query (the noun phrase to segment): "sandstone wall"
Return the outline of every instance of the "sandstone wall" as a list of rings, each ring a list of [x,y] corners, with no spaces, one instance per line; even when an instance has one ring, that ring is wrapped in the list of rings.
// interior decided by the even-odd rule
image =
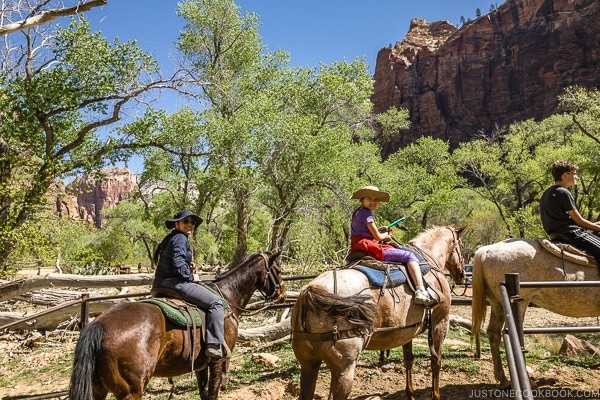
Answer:
[[[412,127],[408,132],[402,132],[384,143],[383,154],[387,155],[423,136],[430,136],[450,141],[452,148],[482,133],[490,133],[493,129],[531,118],[539,120],[559,111],[557,97],[568,85],[578,85],[590,88],[600,86],[600,1],[585,0],[509,0],[493,11],[459,29],[444,21],[429,24],[423,20],[413,20],[407,36],[392,48],[384,48],[379,51],[374,75],[375,89],[372,100],[376,112],[381,112],[393,106],[409,110]]]
[[[76,179],[66,187],[63,183],[55,184],[48,192],[47,197],[52,205],[53,211],[66,218],[80,219],[93,224],[98,228],[102,227],[104,220],[103,210],[114,208],[119,202],[127,198],[138,189],[138,175],[132,173],[126,168],[107,168],[102,171],[102,177],[98,178],[85,175]]]

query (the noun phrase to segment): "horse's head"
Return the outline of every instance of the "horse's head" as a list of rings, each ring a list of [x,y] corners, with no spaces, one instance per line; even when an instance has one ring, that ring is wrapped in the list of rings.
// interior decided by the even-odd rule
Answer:
[[[265,300],[276,301],[274,302],[286,300],[286,292],[285,285],[282,278],[280,260],[280,251],[275,251],[273,252],[259,252],[263,259],[265,264],[265,268],[262,279],[262,283],[258,290],[264,295]]]
[[[458,228],[450,227],[452,226],[446,227],[451,231],[452,235],[451,241],[449,243],[446,261],[445,264],[445,268],[450,274],[453,280],[458,284],[464,284],[466,280],[466,274],[464,270],[463,244],[460,235],[467,225],[465,225]]]

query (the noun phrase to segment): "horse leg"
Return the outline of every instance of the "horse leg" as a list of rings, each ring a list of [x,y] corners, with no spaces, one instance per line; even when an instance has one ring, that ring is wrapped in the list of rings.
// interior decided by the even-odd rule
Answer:
[[[412,349],[412,340],[403,345],[403,361],[405,369],[406,379],[406,384],[405,391],[407,400],[414,400],[414,388],[412,380],[412,371],[414,360],[414,355]]]
[[[439,385],[440,379],[439,379],[442,362],[442,357],[443,343],[447,333],[449,326],[448,320],[437,320],[434,315],[429,334],[430,335],[430,343],[429,347],[431,360],[432,382],[432,389],[431,400],[440,400],[441,397]]]
[[[505,321],[502,305],[496,301],[491,304],[490,320],[486,332],[488,337],[493,363],[495,379],[500,383],[500,388],[507,389],[512,386],[506,377],[502,363],[500,351],[501,331],[504,325]]]
[[[351,391],[356,367],[356,358],[349,363],[349,364],[342,368],[337,367],[331,368],[331,380],[329,398],[331,400],[347,400]]]
[[[222,382],[223,368],[225,361],[221,361],[223,362],[209,364],[208,394],[208,400],[217,400],[219,391],[221,387]]]
[[[381,366],[382,365],[386,362],[390,355],[391,349],[386,349],[388,350],[380,350],[379,355],[379,360],[378,364]]]
[[[230,359],[226,359],[223,363],[222,369],[221,384],[221,390],[225,390],[228,380],[228,372],[230,364]]]
[[[195,371],[199,393],[201,400],[207,400],[208,398],[208,369],[206,368],[204,369]]]
[[[321,364],[321,360],[310,359],[312,360],[299,360],[301,365],[300,382],[300,391],[299,400],[312,400],[315,392],[319,369]]]

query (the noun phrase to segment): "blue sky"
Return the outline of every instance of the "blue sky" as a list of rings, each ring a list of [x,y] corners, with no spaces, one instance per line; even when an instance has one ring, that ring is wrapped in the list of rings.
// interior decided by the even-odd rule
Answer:
[[[461,17],[474,19],[478,7],[483,15],[489,12],[491,3],[498,7],[502,2],[475,0],[305,0],[299,1],[277,0],[237,0],[242,12],[255,12],[259,17],[261,25],[259,32],[268,51],[283,49],[290,53],[291,66],[317,66],[321,63],[328,64],[335,61],[352,61],[357,58],[364,58],[373,74],[377,54],[380,49],[403,39],[413,18],[422,18],[429,22],[447,20],[456,26],[460,26]],[[141,48],[154,55],[166,76],[174,70],[175,43],[184,23],[176,14],[177,1],[161,0],[108,0],[108,4],[86,13],[86,19],[91,22],[93,31],[99,31],[111,42],[118,36],[121,41],[136,40]],[[185,103],[186,99],[169,97],[168,105],[161,107],[173,112]],[[127,165],[134,173],[142,172],[143,166],[140,159],[134,159]],[[66,25],[69,21],[63,18],[59,23]]]
[[[308,0],[297,1],[276,0],[237,0],[242,12],[254,12],[258,14],[261,22],[260,33],[269,52],[280,48],[290,52],[292,65],[309,66],[345,60],[350,61],[363,56],[373,71],[377,54],[380,49],[403,39],[408,30],[411,18],[422,18],[429,22],[447,20],[459,27],[461,16],[474,19],[477,7],[484,15],[488,12],[491,4],[500,5],[502,1],[497,2],[477,0],[418,0],[414,1],[390,0]],[[175,14],[177,1],[161,0],[108,0],[108,4],[87,13],[86,17],[92,24],[92,29],[101,31],[111,42],[117,35],[122,41],[136,38],[143,49],[155,55],[163,66],[169,67],[169,54],[175,53],[174,46],[183,23]]]

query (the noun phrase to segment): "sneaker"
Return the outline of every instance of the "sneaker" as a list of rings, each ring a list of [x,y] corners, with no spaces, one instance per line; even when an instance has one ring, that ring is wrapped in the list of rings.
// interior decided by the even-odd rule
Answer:
[[[415,293],[415,303],[429,307],[437,303],[429,294],[426,290],[416,290]]]
[[[208,357],[213,361],[223,359],[224,357],[222,350],[220,345],[216,344],[208,344],[206,349],[205,354]]]

